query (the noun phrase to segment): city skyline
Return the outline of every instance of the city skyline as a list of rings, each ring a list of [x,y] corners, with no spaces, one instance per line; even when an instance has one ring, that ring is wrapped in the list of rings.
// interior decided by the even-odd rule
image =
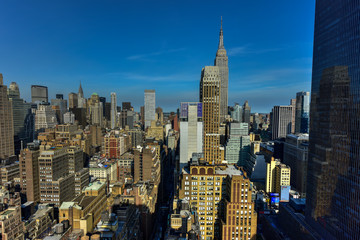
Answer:
[[[49,90],[49,99],[55,98],[55,94],[60,93],[66,96],[71,92],[76,92],[81,80],[86,99],[90,97],[94,91],[110,100],[110,93],[114,91],[118,97],[118,102],[131,101],[138,112],[143,102],[142,89],[156,89],[158,104],[166,111],[176,111],[182,101],[198,101],[198,84],[201,73],[199,69],[205,65],[211,65],[216,53],[219,39],[220,16],[223,16],[224,44],[229,56],[229,105],[248,100],[254,112],[270,112],[272,106],[285,104],[295,91],[310,91],[314,1],[304,3],[264,3],[260,5],[253,3],[238,3],[231,7],[211,2],[205,7],[208,11],[197,16],[200,3],[192,3],[190,9],[173,3],[152,4],[147,12],[146,7],[139,9],[129,3],[109,4],[89,4],[78,14],[77,10],[83,6],[79,2],[72,5],[65,3],[50,6],[46,3],[36,4],[31,8],[26,3],[16,6],[10,3],[4,4],[5,10],[0,19],[8,23],[0,27],[3,37],[0,41],[0,52],[4,57],[0,62],[1,70],[4,75],[4,82],[7,86],[12,82],[18,83],[22,97],[30,102],[30,85],[46,85]],[[299,10],[290,14],[284,10],[293,8]],[[60,14],[62,8],[66,13]],[[174,98],[174,93],[180,97]],[[42,9],[46,12],[39,14]],[[132,21],[135,16],[138,20]],[[98,88],[100,82],[102,87]]]

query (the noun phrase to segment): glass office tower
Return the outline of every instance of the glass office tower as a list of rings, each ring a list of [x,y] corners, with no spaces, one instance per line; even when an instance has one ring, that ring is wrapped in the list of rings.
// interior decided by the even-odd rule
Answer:
[[[306,212],[306,219],[310,224],[318,229],[325,239],[360,239],[360,107],[360,0],[317,0],[316,5],[313,60],[312,89],[310,117],[310,127],[308,173]]]

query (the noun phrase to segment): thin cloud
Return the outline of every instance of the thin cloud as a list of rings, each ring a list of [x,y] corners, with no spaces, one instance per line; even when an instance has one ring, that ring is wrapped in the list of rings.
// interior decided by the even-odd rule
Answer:
[[[265,49],[257,48],[253,48],[249,47],[252,45],[248,44],[247,44],[243,46],[234,47],[229,49],[228,52],[228,56],[236,56],[250,54],[261,54],[271,52],[281,51],[282,50],[286,48],[263,48]]]
[[[110,73],[106,75],[112,78],[120,78],[128,80],[138,81],[155,82],[170,82],[175,81],[186,82],[190,82],[199,81],[199,76],[197,75],[176,74],[166,75],[148,75],[131,72],[117,72],[113,73]]]
[[[166,54],[178,52],[183,51],[187,48],[178,48],[176,49],[170,49],[162,51],[160,51],[149,53],[133,55],[126,58],[128,60],[149,60],[149,57],[157,56]]]

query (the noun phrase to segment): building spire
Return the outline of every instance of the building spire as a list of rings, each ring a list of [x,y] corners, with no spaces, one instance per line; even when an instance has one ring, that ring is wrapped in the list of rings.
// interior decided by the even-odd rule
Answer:
[[[219,44],[218,49],[224,49],[223,36],[222,20],[222,15],[221,17],[221,27],[220,32],[219,36],[220,34],[219,40]]]
[[[79,85],[78,95],[81,97],[85,96],[83,94],[83,90],[81,84],[81,80],[80,83],[80,87]]]

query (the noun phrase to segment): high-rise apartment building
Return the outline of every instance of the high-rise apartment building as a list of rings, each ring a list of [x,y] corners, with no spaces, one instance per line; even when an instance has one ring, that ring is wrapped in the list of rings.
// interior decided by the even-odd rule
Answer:
[[[220,123],[220,110],[221,88],[221,81],[219,67],[207,66],[202,69],[200,87],[200,101],[202,102],[203,112],[203,132],[204,136],[203,141],[203,150],[205,161],[212,163],[222,163],[220,148],[220,135],[219,131]]]
[[[0,129],[0,158],[5,158],[14,155],[14,140],[13,117],[11,103],[8,98],[7,91],[7,86],[3,84],[3,76],[0,72]]]
[[[31,100],[33,103],[38,102],[42,103],[40,102],[48,103],[48,88],[45,86],[36,85],[32,85],[31,88]]]
[[[317,228],[324,239],[360,239],[360,211],[359,207],[360,179],[360,156],[359,145],[360,139],[359,116],[360,106],[359,102],[360,96],[360,73],[359,62],[360,24],[359,18],[360,14],[359,0],[335,0],[331,1],[316,0],[314,43],[310,118],[309,151],[306,202],[306,209],[305,213],[306,219],[311,225]]]
[[[272,127],[272,139],[274,140],[280,138],[285,138],[287,134],[291,134],[292,132],[293,116],[293,109],[294,109],[293,105],[288,105],[290,106],[274,106],[272,110],[272,117],[271,121]]]
[[[219,42],[215,60],[214,63],[215,66],[219,67],[219,72],[221,84],[220,103],[220,122],[223,122],[228,114],[228,80],[229,76],[228,59],[226,51],[224,47],[223,37],[222,20],[221,18],[221,27],[219,35]]]
[[[295,133],[308,133],[309,131],[309,123],[310,103],[310,93],[308,92],[298,92],[296,95],[296,102],[295,123]]]
[[[156,120],[155,111],[156,103],[155,94],[155,90],[145,90],[144,95],[144,117],[145,129],[151,125],[151,121],[152,121]]]
[[[14,81],[9,85],[8,92],[8,98],[11,103],[12,108],[13,122],[14,135],[14,139],[15,155],[19,154],[22,145],[25,146],[29,142],[33,141],[34,131],[34,117],[31,110],[32,105],[30,103],[26,103],[23,99],[20,98],[20,91],[18,86]]]
[[[284,145],[284,153],[283,162],[291,168],[291,183],[292,189],[300,193],[301,197],[306,197],[306,186],[307,176],[308,154],[308,148],[309,134],[298,134],[294,135],[289,133],[286,138]]]
[[[117,121],[117,100],[116,93],[112,92],[111,95],[111,129],[114,129],[116,127]]]
[[[185,103],[181,103],[180,112],[180,130],[181,128],[180,135],[180,168],[183,168],[188,162],[192,156],[193,153],[198,153],[202,152],[203,146],[203,133],[202,110],[202,103],[195,102],[191,103],[187,102]]]
[[[133,109],[132,105],[131,107],[131,102],[122,102],[122,108],[123,110],[127,110],[132,111]]]

